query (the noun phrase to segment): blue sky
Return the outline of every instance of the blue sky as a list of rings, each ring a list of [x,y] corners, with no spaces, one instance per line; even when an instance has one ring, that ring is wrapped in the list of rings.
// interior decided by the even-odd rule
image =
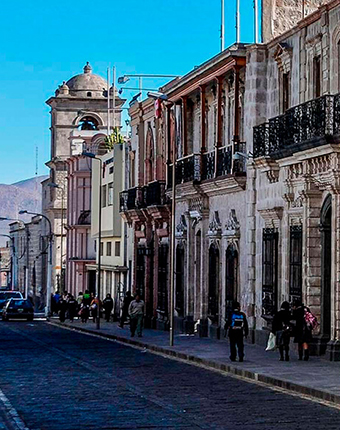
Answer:
[[[60,83],[81,72],[86,61],[90,61],[95,73],[106,76],[107,65],[117,65],[117,76],[125,73],[184,74],[219,52],[220,0],[134,0],[116,1],[100,0],[96,2],[85,0],[80,2],[60,0],[42,1],[38,0],[3,1],[0,22],[0,183],[12,183],[35,175],[35,147],[39,147],[38,174],[47,174],[47,169],[44,164],[50,157],[50,118],[45,101],[52,95]],[[241,42],[253,42],[253,0],[241,0]],[[225,0],[226,46],[235,42],[235,1]],[[166,80],[145,80],[144,85],[151,88],[161,86]],[[123,91],[123,98],[131,98],[130,91]],[[138,85],[131,80],[129,86]]]

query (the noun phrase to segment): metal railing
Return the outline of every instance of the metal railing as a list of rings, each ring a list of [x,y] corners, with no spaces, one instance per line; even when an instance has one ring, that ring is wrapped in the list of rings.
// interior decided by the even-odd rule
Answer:
[[[254,151],[254,157],[271,156],[274,158],[278,158],[291,155],[293,151],[306,149],[310,147],[317,146],[324,143],[323,139],[340,133],[340,94],[336,95],[326,95],[316,99],[311,100],[289,109],[282,115],[272,118],[267,122],[254,127],[253,131]]]

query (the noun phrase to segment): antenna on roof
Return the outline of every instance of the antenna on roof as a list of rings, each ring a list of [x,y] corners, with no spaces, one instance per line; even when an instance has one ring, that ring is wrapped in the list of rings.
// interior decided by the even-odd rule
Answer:
[[[36,146],[36,167],[35,174],[37,177],[38,173],[38,146]]]
[[[225,46],[225,23],[224,12],[225,8],[224,4],[224,0],[221,0],[221,32],[220,36],[221,42],[221,51],[223,51]]]
[[[254,31],[255,35],[254,40],[256,44],[259,43],[259,34],[258,23],[258,0],[254,0]]]
[[[236,35],[236,43],[240,43],[240,0],[236,0]]]

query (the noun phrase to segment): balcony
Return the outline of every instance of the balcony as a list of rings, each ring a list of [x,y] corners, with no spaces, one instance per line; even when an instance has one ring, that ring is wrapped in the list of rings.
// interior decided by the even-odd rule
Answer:
[[[274,159],[284,158],[291,155],[296,152],[323,145],[333,140],[333,136],[340,133],[340,94],[335,95],[326,95],[316,99],[311,100],[289,109],[282,115],[272,118],[267,122],[255,127],[253,132],[254,146],[254,157],[270,157]]]
[[[125,212],[131,210],[142,209],[151,206],[163,205],[166,203],[165,190],[165,181],[154,181],[143,187],[136,187],[120,192],[120,212]]]
[[[233,160],[233,145],[228,145],[206,153],[200,154],[194,154],[177,160],[176,167],[176,185],[193,181],[198,182],[230,175],[245,174],[245,164],[244,160]],[[245,153],[246,147],[245,142],[234,143],[234,152],[240,152]],[[168,171],[168,187],[171,188],[172,184],[172,165],[170,165]],[[217,167],[216,164],[216,153],[217,155]]]

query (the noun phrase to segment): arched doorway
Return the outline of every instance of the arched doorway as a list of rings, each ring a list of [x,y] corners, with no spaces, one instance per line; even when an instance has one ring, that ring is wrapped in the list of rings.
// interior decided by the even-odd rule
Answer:
[[[331,226],[332,218],[332,196],[328,195],[322,207],[320,220],[321,242],[322,249],[321,256],[321,333],[324,338],[330,339],[331,331],[331,278],[332,256],[332,244],[331,240],[332,234]]]
[[[179,317],[184,317],[184,248],[182,244],[179,244],[176,249],[176,303],[175,307]]]
[[[208,314],[213,322],[218,322],[219,304],[219,250],[216,244],[212,244],[209,249],[209,289],[208,294],[209,292],[208,303]]]
[[[226,304],[226,315],[227,319],[232,310],[233,306],[233,302],[237,300],[238,286],[238,254],[237,250],[233,244],[228,246],[226,253],[226,298],[225,296]]]

